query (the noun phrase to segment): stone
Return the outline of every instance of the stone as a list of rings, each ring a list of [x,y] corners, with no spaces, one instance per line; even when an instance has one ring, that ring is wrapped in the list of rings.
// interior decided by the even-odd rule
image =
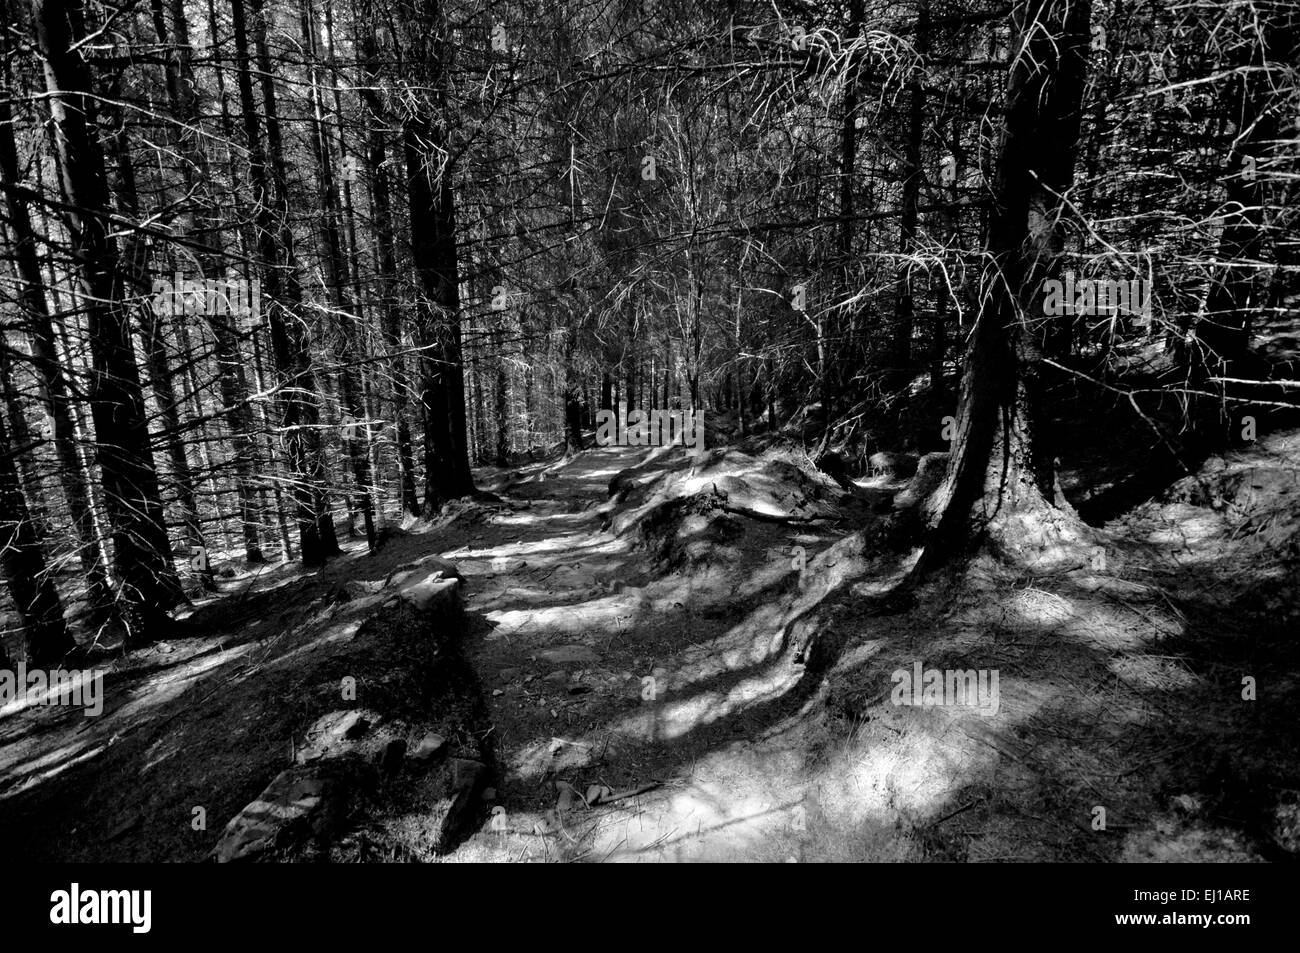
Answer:
[[[447,740],[441,735],[434,732],[427,732],[409,756],[410,761],[421,765],[431,763],[443,757],[447,750]]]
[[[419,582],[405,589],[401,595],[401,599],[420,612],[431,612],[441,610],[458,610],[460,606],[459,581],[455,579],[444,579],[439,571],[429,575]]]
[[[365,766],[355,759],[347,758],[291,767],[282,772],[248,805],[228,823],[210,856],[219,863],[251,860],[271,849],[282,848],[311,837],[328,837],[340,827],[346,815],[347,802],[351,794],[369,779]]]
[[[295,752],[295,762],[305,764],[341,754],[353,749],[357,741],[365,736],[372,726],[378,723],[380,718],[376,713],[363,709],[349,709],[334,711],[322,716],[308,729],[302,747]]]
[[[353,598],[363,598],[378,594],[385,587],[385,582],[381,580],[350,580],[343,584],[345,589]]]
[[[407,744],[405,740],[398,738],[389,740],[376,754],[376,760],[379,764],[381,771],[388,774],[394,773],[400,767],[406,752]]]
[[[488,770],[483,763],[470,759],[456,758],[450,762],[450,788],[447,799],[438,807],[446,809],[441,819],[437,824],[433,847],[436,854],[443,855],[454,849],[468,832],[483,804],[481,796],[488,778]]]
[[[444,578],[465,581],[455,564],[438,556],[426,556],[419,560],[410,567],[429,573],[433,576],[440,575]]]

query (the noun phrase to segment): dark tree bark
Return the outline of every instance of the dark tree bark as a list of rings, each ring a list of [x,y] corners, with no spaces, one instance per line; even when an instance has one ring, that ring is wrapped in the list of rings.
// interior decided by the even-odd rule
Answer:
[[[57,662],[73,649],[75,644],[65,622],[61,603],[28,510],[15,463],[15,449],[10,442],[8,430],[0,414],[0,563],[12,602],[22,622],[27,660],[34,665],[46,666]]]
[[[151,0],[153,23],[160,44],[170,48],[166,61],[166,88],[171,114],[177,125],[172,136],[181,159],[182,181],[186,194],[198,197],[198,210],[187,203],[181,212],[182,234],[199,246],[196,255],[202,277],[220,278],[225,274],[220,211],[211,189],[211,168],[201,139],[192,65],[192,51],[183,0],[171,0],[172,31],[169,36],[162,0]],[[261,546],[255,475],[257,460],[247,382],[235,327],[229,314],[208,314],[204,316],[214,338],[223,413],[228,425],[246,563],[252,565],[264,562]]]
[[[1270,167],[1291,144],[1281,125],[1292,117],[1283,111],[1279,67],[1300,59],[1300,13],[1292,5],[1262,5],[1257,12],[1260,28],[1237,37],[1232,74],[1226,84],[1224,108],[1237,134],[1228,153],[1221,211],[1223,225],[1216,257],[1219,267],[1196,325],[1192,361],[1194,383],[1218,390],[1214,378],[1242,376],[1241,363],[1248,353],[1255,316],[1266,308],[1270,290],[1259,263],[1265,260],[1270,238],[1268,215],[1270,187],[1276,180]],[[1229,433],[1222,400],[1200,400],[1195,425],[1202,450],[1221,450]]]
[[[475,492],[469,463],[460,320],[459,276],[453,170],[447,159],[445,25],[438,2],[426,4],[417,22],[430,33],[423,64],[430,101],[416,101],[405,119],[403,129],[408,179],[412,257],[422,293],[416,309],[416,330],[421,372],[421,402],[424,411],[425,491],[422,514],[427,518],[436,514],[446,502]]]
[[[841,105],[839,152],[838,210],[840,219],[836,234],[837,268],[837,290],[842,301],[850,300],[855,290],[853,284],[854,205],[858,142],[857,126],[860,97],[857,60],[853,58],[849,63]],[[846,348],[840,343],[847,341],[850,345],[856,337],[857,316],[861,309],[856,303],[841,309],[827,311],[821,318],[819,333],[819,360],[825,360],[819,388],[826,428],[815,456],[819,458],[828,451],[833,433],[832,413],[843,388]],[[863,0],[849,0],[846,41],[855,42],[860,38],[864,15]],[[742,409],[742,432],[744,428],[744,414]]]
[[[935,528],[935,547],[985,538],[1006,549],[1046,549],[1067,539],[1077,523],[1059,491],[1052,452],[1044,426],[1041,372],[1043,282],[1056,271],[1061,242],[1057,224],[1063,212],[1061,197],[1072,183],[1088,49],[1090,4],[1079,0],[1020,0],[1013,12],[1016,56],[1008,78],[1005,118],[995,180],[981,308],[965,366],[953,447],[945,482],[926,503],[925,511]]]
[[[584,450],[586,446],[582,431],[582,414],[580,400],[581,387],[578,370],[574,367],[577,329],[575,320],[575,325],[570,328],[565,347],[563,372],[565,380],[562,392],[564,451],[566,455]]]
[[[185,531],[186,557],[201,552],[204,557],[197,575],[204,589],[211,592],[217,589],[199,516],[192,469],[187,456],[178,400],[164,333],[165,316],[150,306],[147,295],[152,285],[148,275],[147,249],[137,233],[125,238],[125,252],[122,270],[126,290],[136,302],[134,309],[139,315],[140,334],[148,372],[148,380],[160,412],[162,435]],[[132,221],[140,220],[138,192],[129,146],[129,131],[123,116],[116,114],[112,116],[115,127],[109,139],[117,170],[116,199],[124,217]],[[110,101],[120,101],[122,92],[115,88],[110,93]]]
[[[908,378],[913,363],[912,342],[915,321],[914,282],[916,263],[913,258],[916,251],[919,222],[919,201],[922,182],[922,143],[925,125],[926,97],[924,83],[925,68],[924,59],[908,84],[908,116],[904,146],[905,170],[902,186],[902,201],[899,242],[900,260],[895,277],[895,309],[890,364],[890,389],[902,386]],[[916,27],[916,51],[923,59],[929,50],[930,19],[929,0],[919,0]]]
[[[497,466],[503,467],[508,465],[510,442],[509,391],[509,374],[504,352],[503,315],[498,323],[494,325],[491,334],[494,353],[495,376],[494,393],[495,409],[495,451],[494,460]],[[606,373],[605,381],[608,386],[609,377]]]
[[[308,90],[313,117],[311,143],[316,165],[318,191],[321,207],[318,221],[325,281],[338,329],[340,362],[339,385],[343,417],[354,421],[361,420],[367,415],[362,396],[363,387],[359,371],[355,363],[357,303],[351,294],[350,270],[344,251],[342,235],[342,215],[334,167],[333,150],[315,65],[318,58],[312,0],[305,0],[302,7],[301,23],[304,45],[310,60]],[[351,500],[350,513],[359,511],[362,515],[369,551],[376,549],[374,510],[370,494],[371,479],[368,453],[364,441],[358,439],[357,425],[343,427],[342,440],[345,454],[350,464],[355,485]]]
[[[55,335],[37,255],[37,248],[27,200],[19,187],[18,156],[8,98],[10,87],[8,71],[9,52],[7,31],[0,31],[0,58],[3,62],[4,95],[0,99],[0,187],[6,199],[7,225],[12,236],[13,268],[20,289],[18,303],[23,314],[42,402],[46,412],[58,465],[59,479],[73,527],[82,573],[86,581],[90,623],[97,628],[111,615],[113,600],[94,525],[93,499],[83,475],[65,372],[58,355]],[[0,0],[0,19],[10,23],[19,11],[11,5],[12,0]]]
[[[397,271],[386,128],[390,119],[379,90],[383,78],[374,31],[362,26],[357,39],[365,78],[359,93],[366,112],[367,132],[366,161],[370,184],[371,209],[377,256],[382,338],[387,349],[392,411],[395,424],[400,492],[403,510],[417,516],[420,510],[416,488],[414,456],[409,416],[412,388],[403,347],[402,314],[397,299]],[[363,23],[369,23],[374,10],[369,0],[363,0],[360,11]]]
[[[69,0],[32,0],[33,24],[44,65],[62,193],[66,207],[63,218],[72,239],[82,305],[87,315],[92,361],[90,400],[119,586],[118,607],[130,646],[156,639],[167,621],[165,614],[181,597],[166,534],[154,462],[150,452],[144,404],[124,301],[124,290],[116,243],[108,231],[108,195],[104,159],[94,122],[90,77],[79,46],[85,35],[79,9]]]

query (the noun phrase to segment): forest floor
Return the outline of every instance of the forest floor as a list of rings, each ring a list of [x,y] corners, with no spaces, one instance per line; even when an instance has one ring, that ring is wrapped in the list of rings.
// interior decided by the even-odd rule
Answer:
[[[364,707],[376,739],[419,739],[433,724],[456,753],[492,762],[473,830],[443,861],[1263,860],[1293,858],[1300,847],[1300,642],[1300,432],[1285,432],[1220,459],[1097,531],[1106,560],[1036,577],[984,557],[931,578],[900,604],[880,604],[898,568],[872,549],[886,501],[905,481],[862,479],[847,493],[781,451],[715,451],[703,460],[632,448],[590,450],[565,460],[475,474],[500,500],[457,503],[437,523],[409,525],[371,555],[355,540],[323,570],[305,575],[292,564],[225,572],[222,594],[196,603],[173,638],[105,665],[105,714],[12,705],[0,712],[0,830],[10,853],[33,859],[194,861],[209,855],[224,824],[293,761],[314,721],[338,709]],[[480,721],[439,722],[407,702],[422,691],[407,641],[370,624],[390,610],[404,571],[435,554],[458,568],[466,622],[458,639],[459,684]],[[290,858],[434,860],[428,791],[403,773],[352,805],[346,837]],[[959,704],[924,708],[892,703],[893,674],[923,668],[997,671],[1000,695],[996,715]],[[357,679],[357,701],[339,702],[340,676]],[[1243,699],[1243,677],[1254,678],[1255,700]]]

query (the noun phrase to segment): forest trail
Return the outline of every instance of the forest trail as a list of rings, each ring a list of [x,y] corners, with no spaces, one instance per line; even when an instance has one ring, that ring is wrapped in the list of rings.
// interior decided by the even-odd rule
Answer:
[[[463,859],[674,860],[783,860],[797,857],[805,823],[797,777],[805,759],[790,737],[761,738],[745,710],[791,688],[789,672],[701,676],[698,650],[728,636],[725,613],[702,608],[689,579],[657,578],[648,571],[645,556],[626,538],[614,538],[597,517],[612,476],[649,456],[635,447],[589,450],[563,465],[530,467],[509,483],[508,500],[525,499],[529,508],[476,522],[466,545],[439,554],[456,563],[468,580],[464,602],[472,620],[466,652],[486,691],[502,775],[492,805],[502,809],[460,852]],[[589,806],[584,801],[593,785],[618,799]]]
[[[491,771],[463,840],[441,855],[430,840],[441,819],[434,772],[410,764],[353,805],[346,830],[332,844],[292,846],[279,859],[466,861],[895,860],[1254,859],[1294,851],[1300,832],[1293,737],[1295,573],[1300,432],[1287,432],[1219,460],[1105,528],[1110,565],[1030,578],[984,557],[924,585],[909,603],[881,613],[858,596],[886,579],[871,555],[880,513],[822,494],[788,454],[754,457],[728,448],[702,463],[652,451],[611,447],[509,470],[479,469],[478,485],[496,495],[453,502],[435,522],[410,522],[372,554],[355,538],[324,569],[304,574],[296,563],[239,570],[222,564],[222,593],[198,602],[165,641],[104,662],[103,715],[88,719],[69,707],[0,709],[0,837],[30,859],[195,861],[208,856],[223,827],[294,762],[321,717],[377,711],[363,745],[367,759],[391,738],[445,737],[449,759],[483,757]],[[895,677],[917,666],[1001,672],[997,718],[969,707],[890,704]],[[462,574],[463,621],[452,629],[412,622],[394,600],[406,584],[449,562]],[[794,496],[820,507],[818,519],[772,520],[735,514]],[[800,603],[812,605],[803,627],[832,650],[811,664],[782,620]],[[1281,697],[1265,710],[1241,701],[1243,672]],[[429,678],[424,653],[451,657],[452,683]],[[789,552],[805,547],[812,586],[796,585]],[[610,480],[633,467],[637,487],[610,498]],[[354,700],[339,700],[342,676],[358,684]],[[1110,828],[1091,827],[1097,806],[1110,811]]]

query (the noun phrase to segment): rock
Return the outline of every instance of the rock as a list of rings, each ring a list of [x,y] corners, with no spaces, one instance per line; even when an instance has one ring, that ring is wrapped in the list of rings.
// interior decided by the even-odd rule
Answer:
[[[295,761],[300,764],[306,764],[330,757],[334,757],[352,750],[355,742],[364,737],[371,727],[379,722],[380,718],[376,713],[363,709],[350,709],[331,712],[319,718],[306,733],[303,746],[295,752]]]
[[[894,502],[895,510],[907,509],[918,505],[928,498],[941,483],[945,475],[950,454],[946,452],[927,453],[920,459],[916,473],[905,488],[896,495]]]
[[[593,663],[598,660],[597,652],[589,646],[581,644],[566,644],[541,650],[537,654],[538,658],[554,665]]]
[[[440,575],[444,578],[465,581],[454,563],[437,556],[427,556],[406,568],[410,568],[428,572],[433,576]]]
[[[345,590],[354,598],[363,598],[377,594],[384,588],[385,582],[381,580],[349,580],[344,585]]]
[[[558,790],[558,797],[556,805],[556,810],[560,812],[566,812],[572,810],[578,793],[573,789],[572,785],[567,782],[560,781],[555,783]]]
[[[210,856],[220,863],[253,859],[271,849],[285,847],[309,837],[327,837],[337,830],[345,818],[348,799],[355,790],[371,779],[365,765],[351,758],[329,760],[315,764],[294,766],[280,773],[255,800],[248,805],[228,823]]]
[[[434,732],[428,732],[422,739],[410,755],[408,760],[418,765],[425,765],[440,759],[447,753],[447,741],[443,736]]]
[[[418,611],[426,613],[441,610],[460,610],[459,579],[443,579],[440,571],[436,571],[403,591],[400,598]]]
[[[919,459],[916,454],[907,453],[882,451],[871,455],[868,459],[868,464],[873,475],[878,475],[897,480],[909,479],[917,473],[919,465]]]
[[[394,773],[400,767],[407,748],[407,742],[402,739],[392,739],[381,749],[376,753],[376,760],[379,764],[381,771],[387,774]]]
[[[477,814],[482,808],[481,795],[488,777],[486,765],[474,760],[457,758],[452,760],[449,767],[450,784],[446,797],[440,806],[446,811],[437,823],[433,848],[436,854],[446,854],[457,846],[473,825]]]

